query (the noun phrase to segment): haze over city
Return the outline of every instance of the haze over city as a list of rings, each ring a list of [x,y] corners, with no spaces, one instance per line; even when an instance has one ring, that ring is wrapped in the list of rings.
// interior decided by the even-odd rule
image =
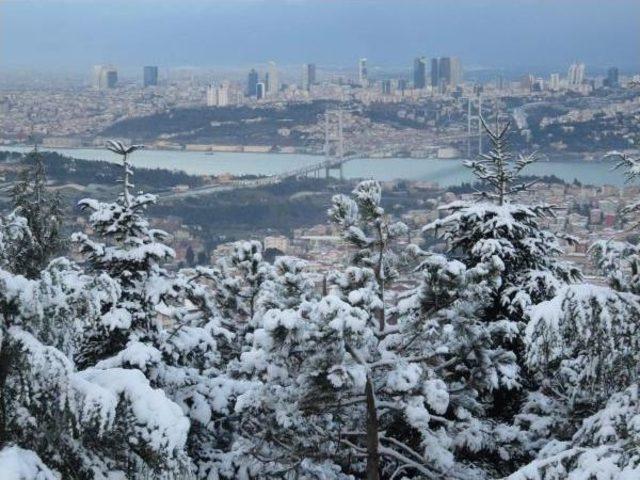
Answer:
[[[127,1],[73,0],[4,0],[0,14],[0,56],[4,68],[79,72],[96,63],[112,63],[128,69],[144,64],[157,64],[163,67],[194,66],[242,66],[275,58],[282,66],[310,61],[334,67],[352,65],[358,57],[367,57],[374,66],[401,67],[415,55],[439,56],[449,54],[461,57],[469,67],[517,69],[532,68],[557,69],[577,59],[599,69],[614,64],[625,70],[640,65],[637,47],[640,42],[638,23],[640,4],[633,0],[617,0],[604,2],[595,0],[486,0],[434,1],[402,0],[393,2],[381,0],[167,0],[159,2],[148,0]]]

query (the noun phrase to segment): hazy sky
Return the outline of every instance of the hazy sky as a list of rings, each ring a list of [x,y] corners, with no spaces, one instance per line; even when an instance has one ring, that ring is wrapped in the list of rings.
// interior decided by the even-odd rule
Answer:
[[[218,66],[247,65],[272,59],[282,64],[313,62],[323,65],[354,65],[358,57],[368,57],[372,65],[395,66],[410,64],[414,56],[458,55],[466,66],[563,68],[577,58],[592,66],[640,69],[640,0],[207,0],[0,0],[0,68],[28,67],[41,69],[86,70],[92,64],[110,62],[125,68],[153,63],[162,66]]]

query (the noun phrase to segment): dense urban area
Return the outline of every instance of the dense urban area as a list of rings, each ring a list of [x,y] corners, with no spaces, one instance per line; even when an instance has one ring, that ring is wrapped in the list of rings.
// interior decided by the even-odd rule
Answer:
[[[558,159],[578,154],[589,157],[603,150],[633,148],[631,121],[640,109],[637,91],[629,86],[639,81],[637,75],[621,75],[616,67],[589,77],[584,63],[571,64],[566,75],[554,73],[545,78],[530,74],[506,77],[500,72],[480,72],[488,81],[464,81],[461,61],[456,57],[415,58],[412,73],[401,78],[390,78],[379,69],[369,78],[367,59],[359,59],[355,76],[319,70],[313,63],[303,65],[298,76],[289,66],[286,77],[291,83],[284,82],[275,62],[269,62],[263,74],[252,68],[245,79],[206,81],[221,74],[169,70],[161,78],[158,67],[144,67],[139,78],[120,80],[115,66],[97,65],[91,73],[91,83],[44,87],[10,83],[0,94],[0,139],[4,144],[21,143],[33,132],[41,135],[44,147],[102,146],[106,138],[116,137],[134,142],[144,142],[149,148],[244,152],[323,153],[327,110],[340,110],[349,152],[359,155],[389,157],[399,156],[457,158],[477,150],[481,115],[490,120],[512,120],[517,133],[513,140],[516,146],[535,150]]]
[[[565,76],[553,72],[546,79],[534,74],[504,76],[499,72],[472,72],[465,76],[484,80],[466,80],[460,59],[453,57],[432,58],[416,57],[408,74],[394,78],[377,69],[369,76],[368,59],[359,59],[353,73],[324,71],[312,63],[280,73],[275,61],[249,71],[245,79],[207,80],[221,75],[196,69],[161,72],[156,66],[142,67],[140,77],[120,79],[115,65],[96,65],[83,85],[79,79],[72,85],[53,82],[49,88],[9,84],[0,92],[0,140],[8,147],[36,140],[44,154],[51,182],[75,202],[88,193],[103,198],[116,192],[117,166],[72,158],[75,147],[103,147],[106,139],[116,138],[150,148],[201,152],[310,153],[327,157],[403,157],[448,159],[473,158],[483,151],[480,116],[491,126],[510,124],[509,146],[517,152],[536,152],[537,160],[599,162],[609,150],[634,152],[640,108],[640,76],[620,74],[616,66],[590,76],[584,63],[571,63]],[[327,176],[324,180],[295,175],[267,184],[191,197],[182,193],[235,182],[229,174],[198,176],[181,173],[178,155],[174,171],[137,169],[137,185],[150,192],[178,191],[176,198],[166,199],[149,210],[154,222],[174,235],[178,262],[194,264],[194,259],[212,259],[225,245],[248,236],[264,240],[265,248],[302,256],[327,269],[339,258],[346,259],[339,236],[326,223],[325,212],[332,194],[349,192],[355,183]],[[635,193],[634,187],[566,184],[555,179],[556,184],[533,190],[531,202],[543,201],[557,206],[555,229],[573,232],[581,241],[570,249],[574,259],[584,257],[588,244],[598,235],[624,236],[625,224],[619,213]],[[438,215],[437,205],[470,195],[455,186],[400,178],[381,184],[395,215],[416,227],[410,237],[419,242],[420,222]],[[17,177],[25,157],[5,151],[1,167],[7,187]],[[46,149],[63,149],[64,157]],[[71,212],[74,224],[83,220]]]

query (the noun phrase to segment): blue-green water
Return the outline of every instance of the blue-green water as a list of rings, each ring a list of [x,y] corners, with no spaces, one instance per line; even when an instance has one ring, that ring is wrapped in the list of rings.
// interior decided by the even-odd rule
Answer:
[[[268,175],[276,174],[321,162],[324,158],[311,155],[267,153],[262,154],[244,153],[217,153],[210,155],[200,152],[157,150],[142,150],[135,153],[132,158],[134,165],[139,167],[181,170],[193,175],[216,175],[226,173],[237,175],[245,174]],[[455,185],[471,180],[471,176],[460,160],[393,158],[379,159],[355,159],[344,165],[344,174],[346,178],[371,178],[379,180],[403,179],[436,182],[443,186]],[[597,185],[623,185],[625,180],[622,172],[611,170],[615,162],[585,162],[573,161],[569,162],[540,162],[529,166],[525,172],[532,175],[554,175],[566,181],[578,180],[583,183]],[[64,155],[81,159],[118,162],[119,158],[107,150],[101,149],[50,149]],[[27,147],[0,147],[0,149],[18,151],[29,151]]]

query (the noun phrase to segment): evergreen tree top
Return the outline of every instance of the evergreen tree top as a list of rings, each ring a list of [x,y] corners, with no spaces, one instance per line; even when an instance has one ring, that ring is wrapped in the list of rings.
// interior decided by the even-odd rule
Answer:
[[[60,195],[47,191],[47,181],[43,158],[35,144],[34,148],[27,156],[27,168],[22,172],[21,177],[12,190],[12,195],[14,211],[11,215],[25,218],[25,228],[20,240],[13,243],[12,247],[13,265],[13,271],[31,278],[36,278],[40,272],[54,256],[61,253],[63,249],[63,241],[60,235],[62,225],[63,213]]]
[[[479,196],[493,200],[499,205],[503,205],[512,196],[529,188],[534,182],[517,184],[518,178],[523,169],[537,160],[533,154],[525,155],[519,155],[515,159],[509,150],[508,139],[510,128],[510,122],[501,129],[492,130],[481,116],[482,126],[491,143],[491,150],[486,154],[481,154],[479,159],[464,162],[465,166],[471,169],[474,175],[482,182],[488,186],[488,190],[478,192]]]

